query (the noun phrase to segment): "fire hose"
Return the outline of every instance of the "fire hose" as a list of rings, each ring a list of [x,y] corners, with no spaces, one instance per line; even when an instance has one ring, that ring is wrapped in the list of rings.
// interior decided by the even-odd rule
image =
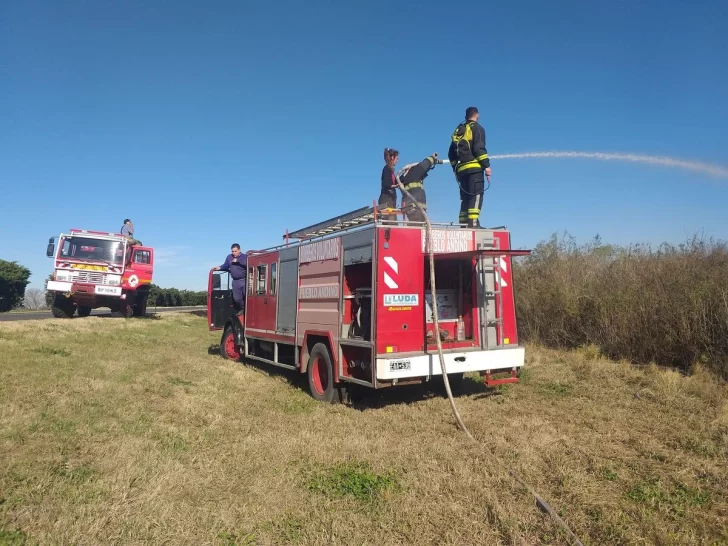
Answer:
[[[425,207],[415,199],[405,188],[400,178],[411,168],[418,164],[412,163],[404,166],[396,175],[396,183],[402,193],[408,197],[410,201],[418,207],[424,216],[428,244],[430,275],[430,286],[432,297],[432,312],[440,366],[443,380],[452,411],[455,419],[459,427],[471,441],[477,442],[464,424],[455,404],[447,375],[445,362],[440,335],[436,291],[434,256],[432,240],[432,226]],[[535,498],[537,506],[550,515],[566,532],[576,546],[584,546],[581,542],[562,519],[536,491],[515,472],[509,468],[494,454],[488,453],[500,465],[508,468],[509,474]],[[449,164],[451,161],[437,159],[437,154],[433,154],[437,164]]]

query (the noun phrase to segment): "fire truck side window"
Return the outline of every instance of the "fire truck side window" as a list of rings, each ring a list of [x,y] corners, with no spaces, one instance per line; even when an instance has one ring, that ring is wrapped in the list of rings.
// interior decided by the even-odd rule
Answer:
[[[263,264],[257,267],[257,294],[265,294],[266,290],[266,279],[267,265]]]
[[[253,295],[254,272],[254,269],[252,266],[248,268],[248,280],[247,284],[248,288],[248,295]]]
[[[146,250],[139,250],[134,253],[133,259],[134,263],[143,264],[150,264],[150,252]]]
[[[273,263],[272,265],[271,263],[271,272],[270,291],[270,295],[272,296],[276,294],[277,272],[277,263]]]

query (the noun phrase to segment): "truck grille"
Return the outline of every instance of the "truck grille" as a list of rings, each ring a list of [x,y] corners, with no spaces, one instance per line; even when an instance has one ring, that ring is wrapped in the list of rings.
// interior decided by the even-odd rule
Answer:
[[[82,283],[99,284],[108,284],[108,276],[102,272],[80,271],[75,271],[70,273],[70,278],[72,282]]]

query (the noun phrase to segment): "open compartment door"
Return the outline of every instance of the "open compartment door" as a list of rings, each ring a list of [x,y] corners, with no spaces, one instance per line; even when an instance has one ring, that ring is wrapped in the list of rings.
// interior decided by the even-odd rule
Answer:
[[[210,330],[218,330],[222,329],[229,318],[235,313],[233,306],[231,280],[229,272],[212,269],[209,274],[208,285],[207,310],[208,326]]]
[[[479,336],[481,348],[487,350],[517,346],[518,340],[512,265],[512,257],[525,256],[530,254],[531,250],[491,249],[480,249],[475,252],[476,261],[478,310],[479,316]]]
[[[435,253],[435,265],[439,331],[435,333],[430,282],[429,254],[424,256],[425,342],[428,352],[435,351],[438,334],[444,349],[474,350],[490,349],[517,344],[517,334],[511,264],[511,256],[524,256],[530,254],[529,250],[471,249],[461,252]]]

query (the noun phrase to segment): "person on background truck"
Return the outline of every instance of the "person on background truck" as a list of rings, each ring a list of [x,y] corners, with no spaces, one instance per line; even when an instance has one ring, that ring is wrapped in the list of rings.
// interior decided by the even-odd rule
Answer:
[[[232,278],[232,291],[234,308],[237,310],[238,314],[243,314],[245,306],[246,273],[247,267],[247,258],[246,254],[242,253],[239,244],[235,243],[231,245],[231,253],[226,258],[225,262],[220,266],[215,267],[214,270],[228,271]]]
[[[383,168],[381,176],[381,192],[379,197],[378,204],[381,208],[396,208],[397,201],[396,188],[396,181],[394,168],[398,160],[399,151],[389,148],[384,148],[384,155],[385,165]],[[383,214],[382,219],[387,220],[396,221],[396,214]]]
[[[141,242],[134,238],[134,228],[133,224],[129,218],[124,220],[122,227],[120,231],[122,235],[126,236],[129,241],[131,245],[142,245]]]
[[[451,136],[448,157],[459,186],[461,204],[459,216],[459,224],[467,223],[469,227],[476,228],[480,227],[479,219],[484,191],[484,174],[490,182],[491,171],[489,159],[487,154],[485,132],[482,126],[478,123],[479,115],[477,107],[471,106],[466,109],[465,120],[459,124]]]
[[[426,209],[426,195],[424,187],[424,179],[428,176],[428,172],[437,164],[442,164],[442,160],[438,160],[438,153],[434,153],[408,169],[400,176],[400,181],[409,194]],[[407,194],[403,192],[402,201],[402,208],[406,215],[408,220],[419,222],[424,222],[425,220],[423,213]]]

